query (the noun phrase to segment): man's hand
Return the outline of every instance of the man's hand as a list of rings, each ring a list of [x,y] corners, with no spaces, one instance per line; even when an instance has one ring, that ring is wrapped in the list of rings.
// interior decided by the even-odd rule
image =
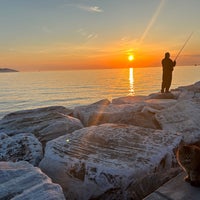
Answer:
[[[176,64],[176,60],[174,60],[174,67]]]

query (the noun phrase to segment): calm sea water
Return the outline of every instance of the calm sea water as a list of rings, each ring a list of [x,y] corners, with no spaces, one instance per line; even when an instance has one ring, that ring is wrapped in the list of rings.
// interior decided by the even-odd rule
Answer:
[[[6,114],[15,111],[42,107],[56,105],[61,105],[70,108],[80,105],[89,104],[105,98],[111,100],[114,98],[130,95],[148,95],[152,93],[160,91],[161,80],[162,72],[160,67],[156,67],[152,68],[109,69],[97,70],[52,71],[48,72],[30,72],[8,73],[0,73],[0,118]],[[173,80],[171,88],[176,88],[180,86],[192,84],[200,80],[200,67],[192,66],[177,66],[174,71],[173,76]]]

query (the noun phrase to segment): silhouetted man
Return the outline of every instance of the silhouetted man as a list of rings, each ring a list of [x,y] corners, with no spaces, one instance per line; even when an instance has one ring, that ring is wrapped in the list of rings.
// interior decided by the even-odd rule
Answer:
[[[165,57],[162,61],[162,65],[163,71],[162,80],[161,93],[165,93],[164,92],[168,93],[169,91],[170,85],[171,87],[172,77],[172,73],[173,69],[176,64],[176,61],[172,61],[170,58],[170,54],[167,52],[166,54],[165,52]]]

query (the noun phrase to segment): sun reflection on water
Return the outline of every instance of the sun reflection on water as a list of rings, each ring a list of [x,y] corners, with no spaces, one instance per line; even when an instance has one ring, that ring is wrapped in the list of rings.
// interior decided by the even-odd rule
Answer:
[[[134,69],[133,68],[129,68],[129,96],[133,96],[135,94],[134,87]]]

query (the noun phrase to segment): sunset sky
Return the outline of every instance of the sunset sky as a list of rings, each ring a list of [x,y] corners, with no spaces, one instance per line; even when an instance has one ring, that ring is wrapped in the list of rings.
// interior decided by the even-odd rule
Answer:
[[[0,67],[7,67],[16,69],[22,71],[55,70],[73,69],[82,68],[100,68],[139,67],[160,66],[160,62],[165,52],[170,51],[172,60],[174,58],[192,32],[193,34],[177,61],[177,65],[187,65],[200,64],[200,0],[0,0]],[[134,55],[134,61],[128,61],[128,55]]]

